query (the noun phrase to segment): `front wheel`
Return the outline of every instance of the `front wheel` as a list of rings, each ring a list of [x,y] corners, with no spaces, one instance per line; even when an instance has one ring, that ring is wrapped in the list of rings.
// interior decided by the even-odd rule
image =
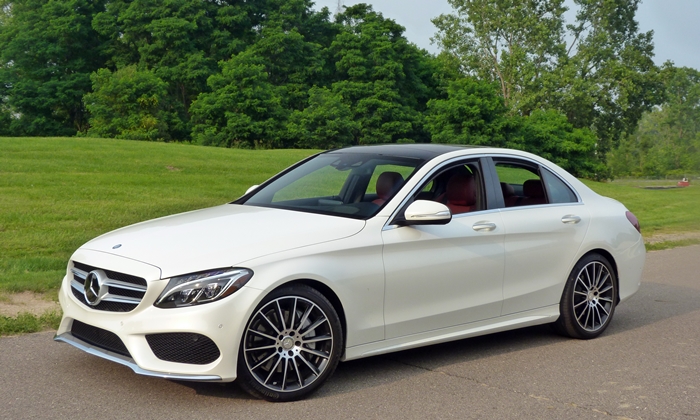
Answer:
[[[274,291],[258,306],[247,324],[239,351],[238,372],[240,386],[253,395],[271,401],[291,401],[303,398],[312,392],[331,376],[339,361],[343,343],[342,327],[338,315],[328,299],[315,289],[304,285],[297,285]]]
[[[615,273],[609,262],[604,256],[597,254],[589,254],[580,260],[573,269],[567,281],[560,304],[560,317],[554,324],[555,330],[563,335],[580,339],[591,339],[601,335],[611,322],[615,310],[617,298],[617,281]]]

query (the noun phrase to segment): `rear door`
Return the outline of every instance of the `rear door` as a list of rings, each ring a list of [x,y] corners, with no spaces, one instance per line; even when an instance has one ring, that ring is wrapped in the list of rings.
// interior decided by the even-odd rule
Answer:
[[[493,158],[504,198],[501,214],[505,232],[505,265],[502,314],[507,315],[532,309],[558,304],[562,294],[564,285],[589,225],[590,215],[572,188],[551,171],[525,159],[504,159]]]

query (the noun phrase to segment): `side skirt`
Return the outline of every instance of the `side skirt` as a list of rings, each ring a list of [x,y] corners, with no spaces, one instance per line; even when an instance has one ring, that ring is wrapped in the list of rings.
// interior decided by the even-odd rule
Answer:
[[[551,323],[557,320],[559,316],[559,304],[477,322],[450,327],[381,341],[364,344],[347,348],[343,360],[351,360],[414,348],[505,331],[531,326]]]

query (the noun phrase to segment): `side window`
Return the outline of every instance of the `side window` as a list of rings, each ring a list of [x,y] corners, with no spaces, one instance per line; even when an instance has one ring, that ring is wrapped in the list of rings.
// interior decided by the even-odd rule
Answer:
[[[543,183],[536,168],[530,166],[509,161],[504,162],[495,162],[496,169],[504,199],[505,207],[524,206],[546,204],[548,203],[547,196]]]
[[[414,199],[438,201],[446,205],[454,215],[481,210],[485,208],[485,201],[483,191],[483,179],[478,161],[469,161],[450,166],[442,170],[430,178],[422,185]]]
[[[559,178],[545,169],[542,169],[542,175],[548,194],[550,203],[574,203],[578,201],[576,196],[572,190]]]

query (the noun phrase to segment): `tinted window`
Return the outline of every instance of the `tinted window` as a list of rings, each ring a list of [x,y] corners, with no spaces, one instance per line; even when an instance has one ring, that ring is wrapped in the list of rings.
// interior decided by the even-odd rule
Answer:
[[[505,162],[495,162],[496,166],[496,171],[499,178],[500,185],[504,200],[505,207],[536,205],[547,204],[548,202],[544,186],[538,172],[537,167],[510,161]]]
[[[542,176],[547,190],[550,203],[572,203],[578,201],[576,196],[572,190],[559,178],[545,169],[542,169]]]

